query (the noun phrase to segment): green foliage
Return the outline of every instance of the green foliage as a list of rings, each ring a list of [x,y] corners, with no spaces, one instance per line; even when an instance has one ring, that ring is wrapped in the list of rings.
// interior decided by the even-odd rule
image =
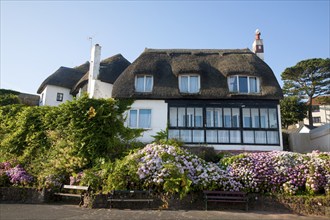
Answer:
[[[14,95],[19,95],[20,93],[20,92],[12,90],[2,89],[0,89],[0,96],[3,95],[13,94]]]
[[[2,141],[0,143],[0,154],[2,159],[9,160],[15,158],[26,168],[28,172],[37,177],[41,184],[48,184],[50,176],[56,179],[66,178],[72,173],[95,167],[100,168],[100,160],[105,163],[113,161],[117,158],[123,157],[128,151],[139,146],[133,140],[140,135],[141,130],[136,130],[130,129],[124,126],[124,112],[128,110],[132,102],[128,100],[100,99],[89,99],[86,95],[79,99],[67,102],[57,107],[30,107],[19,105],[14,105],[0,106],[0,137]],[[87,181],[93,182],[92,171],[88,175]]]
[[[105,192],[108,192],[112,190],[117,190],[138,189],[142,189],[144,188],[141,184],[139,177],[136,172],[138,167],[137,158],[134,157],[134,154],[130,154],[121,160],[116,160],[114,167],[112,171],[108,177],[106,186],[104,189]]]
[[[0,95],[0,106],[3,106],[17,104],[21,104],[21,100],[19,99],[17,95],[11,94],[3,94],[5,95]]]
[[[287,68],[285,70],[281,75],[282,80],[284,81],[283,90],[284,94],[291,96],[298,96],[302,98],[308,98],[309,106],[309,124],[313,126],[312,115],[312,98],[322,95],[330,94],[330,58],[325,59],[317,58],[305,60],[298,62],[295,66]]]
[[[166,178],[164,180],[163,189],[166,193],[175,194],[179,194],[181,200],[191,189],[191,187],[192,181],[188,178],[186,173],[180,173],[178,167],[171,163],[169,163],[164,165],[164,168],[169,170],[170,175]]]
[[[282,127],[286,128],[290,125],[297,123],[305,118],[307,114],[307,108],[305,104],[296,96],[291,96],[287,97],[284,97],[284,99],[280,100],[281,117]]]
[[[233,156],[225,157],[220,160],[220,165],[225,168],[234,163],[235,162],[236,162],[246,157],[247,156],[243,153],[244,154],[240,154]]]

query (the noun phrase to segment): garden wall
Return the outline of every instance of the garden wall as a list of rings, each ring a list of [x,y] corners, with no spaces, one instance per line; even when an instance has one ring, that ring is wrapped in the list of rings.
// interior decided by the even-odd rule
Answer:
[[[293,213],[305,215],[321,215],[330,217],[330,196],[286,196],[282,195],[274,196],[269,196],[257,194],[249,194],[249,211],[265,211],[279,213]],[[159,209],[182,210],[205,210],[205,204],[202,192],[196,192],[194,193],[190,193],[181,200],[177,195],[167,199],[163,195],[155,196],[155,200],[149,207],[147,203],[139,202],[134,203],[120,202],[114,203],[113,208],[126,209]],[[0,187],[0,203],[24,203],[37,204],[49,202],[54,202],[54,198],[49,190],[40,190],[29,188]],[[110,204],[107,200],[107,195],[103,194],[99,194],[91,197],[86,197],[84,201],[84,206],[91,208],[109,208]],[[208,205],[208,210],[245,210],[245,204],[222,204],[209,202]],[[65,200],[65,202],[73,202],[78,205],[79,201],[75,201]]]

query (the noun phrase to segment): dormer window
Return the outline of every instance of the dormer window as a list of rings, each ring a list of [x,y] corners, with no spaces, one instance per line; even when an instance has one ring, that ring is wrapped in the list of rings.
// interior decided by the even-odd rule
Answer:
[[[141,76],[136,76],[135,81],[135,91],[138,92],[152,92],[153,84],[153,76],[149,75],[139,75]]]
[[[179,76],[179,89],[181,93],[198,93],[200,90],[200,76],[198,75],[183,75]]]
[[[228,79],[228,83],[229,91],[235,93],[259,93],[260,91],[260,87],[259,78],[255,77],[247,76],[230,76]]]

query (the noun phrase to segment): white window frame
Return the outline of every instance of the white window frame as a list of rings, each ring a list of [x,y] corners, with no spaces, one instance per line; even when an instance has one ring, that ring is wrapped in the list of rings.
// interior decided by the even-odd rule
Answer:
[[[192,94],[196,94],[200,92],[201,85],[200,80],[200,75],[198,74],[183,74],[179,76],[179,89],[180,93]],[[192,77],[196,77],[197,75],[198,79],[198,91],[196,92],[192,92],[191,89],[190,80],[191,82],[190,78]],[[188,91],[182,91],[181,84],[182,77],[188,77]]]
[[[153,77],[152,75],[147,75],[148,74],[144,75],[136,75],[135,78],[135,91],[138,92],[144,93],[151,92],[152,92],[153,88],[153,86],[154,82]],[[137,83],[138,85],[138,79],[139,77],[143,77],[143,89],[144,90],[140,91],[137,89],[138,88]],[[152,81],[151,79],[151,90],[146,90],[146,87],[147,77],[151,77]]]
[[[239,75],[235,75],[233,76],[229,76],[227,79],[227,81],[229,92],[234,93],[247,94],[256,94],[260,93],[260,81],[259,77],[251,76]],[[248,91],[247,93],[245,92],[241,92],[240,89],[239,81],[239,77],[247,77],[247,81]],[[257,88],[257,92],[251,92],[250,83],[250,78],[255,78],[256,80]],[[234,87],[234,90],[230,90],[230,79],[235,77],[236,78],[237,86],[237,90],[236,92]]]
[[[133,108],[128,111],[128,115],[127,126],[130,128],[136,128],[147,129],[151,129],[152,119],[152,109],[139,109]],[[144,128],[140,127],[139,121],[140,117],[140,111],[143,110],[150,110],[150,119],[148,127]],[[130,124],[131,116],[131,111],[137,111],[137,113],[136,122],[135,122],[137,126],[136,127],[132,127]]]

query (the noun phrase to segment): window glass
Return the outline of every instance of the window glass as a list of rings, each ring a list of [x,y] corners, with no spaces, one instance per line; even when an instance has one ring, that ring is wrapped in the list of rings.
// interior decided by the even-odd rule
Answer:
[[[272,128],[276,128],[278,127],[277,120],[277,116],[276,109],[272,108],[273,109],[269,109],[269,127]]]
[[[193,130],[193,142],[196,143],[204,143],[204,131],[202,130]]]
[[[235,92],[239,91],[237,89],[237,76],[233,76],[229,77],[229,91],[231,92]]]
[[[180,92],[185,93],[198,93],[200,89],[200,82],[199,84],[200,77],[196,75],[188,75],[184,76],[180,76],[179,81],[179,86]]]
[[[139,92],[144,92],[144,76],[137,76],[136,79],[136,91]]]
[[[195,108],[195,127],[203,127],[203,108]]]
[[[240,75],[239,80],[239,92],[242,93],[248,93],[248,84],[247,77],[241,77]]]
[[[188,76],[180,76],[180,92],[186,93],[190,92],[188,90]]]
[[[232,130],[230,132],[230,143],[239,143],[241,142],[241,138],[240,131]]]
[[[170,126],[172,127],[176,127],[177,125],[177,118],[178,120],[177,115],[177,108],[173,107],[171,107],[170,110],[170,117],[169,115],[170,119]]]
[[[186,122],[185,116],[186,118],[185,109],[186,108],[178,108],[178,126],[181,127],[185,127],[186,125],[185,121]]]
[[[169,134],[169,139],[175,139],[179,140],[180,138],[180,134],[179,130],[174,130],[170,129],[169,132],[168,136]]]
[[[222,109],[220,108],[215,108],[214,111],[214,117],[215,127],[222,127]]]
[[[229,108],[225,108],[223,109],[224,113],[224,127],[231,127],[231,109]]]
[[[243,142],[246,143],[254,143],[254,131],[243,131]]]
[[[187,127],[194,127],[195,123],[194,122],[194,108],[187,108],[187,113],[186,117]]]
[[[250,92],[253,93],[257,93],[258,91],[257,82],[257,78],[255,77],[249,77],[249,84]]]
[[[216,143],[217,141],[217,131],[215,130],[207,130],[206,133],[206,141],[209,143]]]
[[[227,130],[219,130],[218,133],[218,138],[220,143],[229,143],[229,131]]]
[[[190,76],[190,91],[188,92],[193,93],[198,93],[199,91],[199,85],[198,81],[199,77],[197,76]]]
[[[145,92],[151,92],[152,90],[152,86],[153,82],[152,78],[153,80],[152,76],[146,76],[145,80],[146,78],[145,87]]]
[[[259,109],[257,108],[252,108],[251,111],[252,123],[252,127],[254,128],[258,128],[260,127],[259,122]]]
[[[192,130],[181,130],[180,133],[181,134],[180,137],[181,137],[180,139],[185,142],[192,142]]]
[[[130,110],[129,121],[129,127],[133,128],[137,128],[137,110]]]
[[[251,126],[251,121],[250,108],[243,108],[243,127],[246,128],[250,128]]]
[[[139,112],[139,128],[150,128],[151,126],[151,110],[149,109],[140,109]]]
[[[213,108],[206,108],[206,126],[209,127],[214,127],[214,113]]]
[[[268,113],[267,109],[265,109],[261,108],[260,111],[260,118],[261,128],[268,128]]]
[[[255,143],[262,144],[266,144],[266,131],[255,131]]]
[[[240,125],[239,120],[240,122],[239,115],[239,108],[232,108],[232,127],[240,127]]]
[[[57,93],[57,98],[56,99],[57,101],[61,101],[62,103],[63,99],[63,93]]]
[[[267,143],[270,144],[278,144],[279,142],[278,136],[278,132],[274,131],[267,131]]]
[[[136,76],[135,88],[137,92],[151,92],[152,90],[153,82],[153,78],[152,76],[148,76],[145,75],[141,76]]]

